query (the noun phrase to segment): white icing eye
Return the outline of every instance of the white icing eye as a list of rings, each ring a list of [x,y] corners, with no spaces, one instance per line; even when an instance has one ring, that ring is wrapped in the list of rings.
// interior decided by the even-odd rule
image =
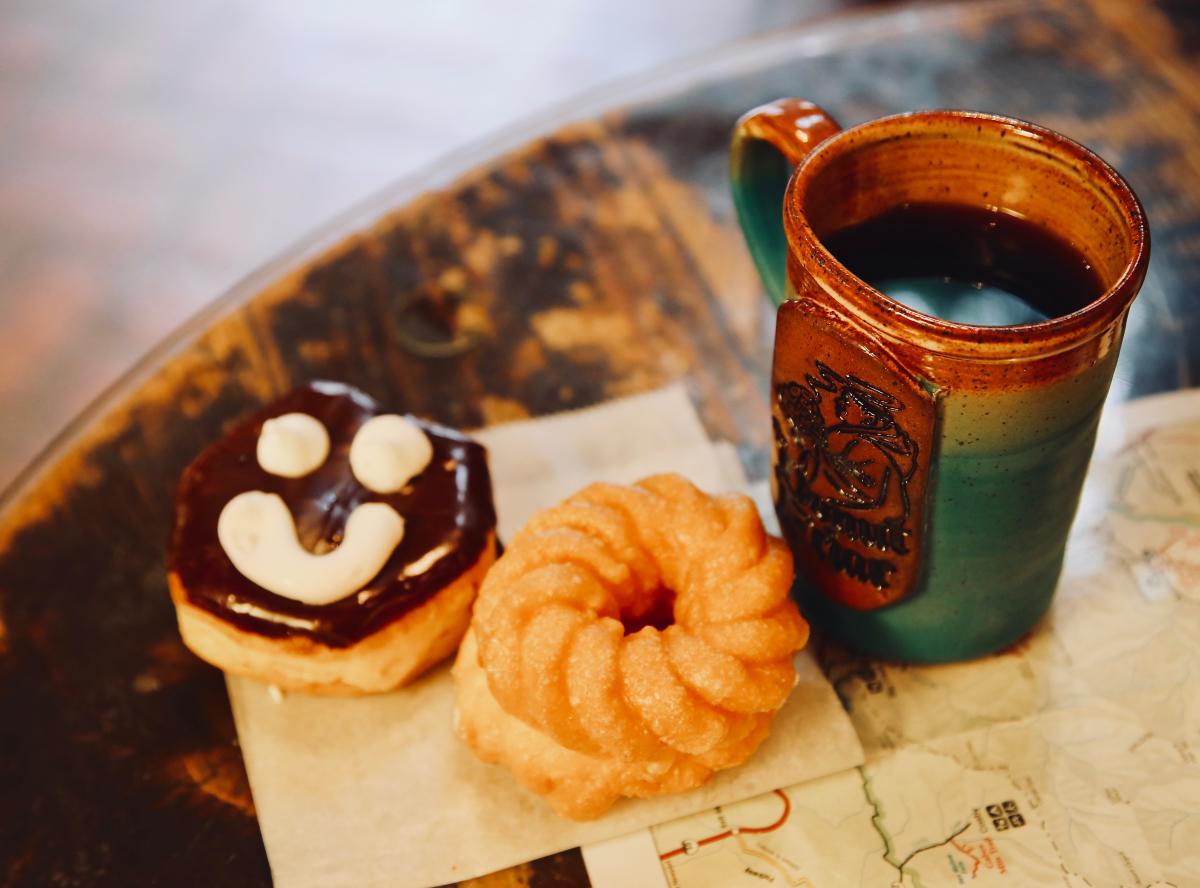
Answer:
[[[247,491],[236,496],[225,505],[218,519],[218,540],[235,567],[243,576],[272,593],[310,605],[325,605],[347,597],[358,591],[380,571],[404,536],[404,520],[391,506],[381,503],[365,503],[356,507],[347,520],[342,539],[338,547],[322,555],[312,554],[300,544],[292,514],[280,496],[259,491]]]
[[[412,420],[396,414],[387,414],[374,417],[362,425],[357,432],[350,448],[349,461],[354,476],[364,487],[376,493],[386,494],[398,491],[427,467],[433,456],[432,444],[423,430]]]
[[[257,443],[256,455],[258,463],[263,470],[273,475],[291,478],[301,477],[313,471],[324,462],[329,453],[330,443],[328,432],[320,421],[305,413],[289,413],[268,420],[263,424]]]

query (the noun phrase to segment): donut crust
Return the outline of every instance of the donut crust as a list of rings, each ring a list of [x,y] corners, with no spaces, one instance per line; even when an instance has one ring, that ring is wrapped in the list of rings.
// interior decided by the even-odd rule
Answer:
[[[178,575],[173,572],[167,577],[183,641],[196,655],[227,672],[252,678],[284,690],[342,696],[385,692],[406,684],[440,661],[453,654],[469,624],[473,603],[486,573],[495,560],[495,534],[489,533],[487,543],[475,564],[420,605],[360,641],[346,647],[332,647],[302,635],[275,638],[242,630],[213,614],[190,603]]]
[[[678,475],[659,475],[629,487],[597,483],[538,515],[516,536],[483,582],[470,631],[453,669],[458,688],[456,731],[481,759],[506,765],[523,785],[544,796],[558,814],[580,820],[599,816],[621,796],[641,797],[684,791],[705,783],[715,771],[745,762],[767,736],[772,719],[796,683],[792,655],[806,643],[809,629],[789,596],[793,575],[791,554],[783,542],[766,534],[752,501],[741,495],[710,497]],[[667,621],[657,620],[667,605]]]
[[[503,710],[490,691],[483,668],[479,665],[477,644],[472,630],[467,631],[452,671],[459,691],[454,729],[483,762],[506,765],[521,784],[534,793],[541,795],[559,816],[576,820],[594,819],[623,797],[645,798],[666,793],[685,791],[704,784],[716,770],[683,756],[667,761],[626,761],[591,757],[567,748]],[[753,751],[766,738],[770,718],[762,719],[749,751]]]

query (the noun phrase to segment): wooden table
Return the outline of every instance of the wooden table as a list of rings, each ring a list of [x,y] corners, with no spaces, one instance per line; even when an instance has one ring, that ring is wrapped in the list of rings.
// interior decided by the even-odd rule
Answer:
[[[0,6],[0,268],[0,490],[45,444],[147,350],[249,271],[341,210],[463,144],[482,138],[517,119],[604,83],[769,29],[791,26],[868,0],[656,0],[520,0],[398,4],[380,0],[351,0],[349,5],[226,0],[156,5],[139,0],[11,1]]]
[[[599,104],[459,157],[361,207],[245,282],[167,342],[76,423],[2,502],[0,532],[0,880],[7,884],[264,884],[269,875],[220,674],[196,660],[180,645],[165,587],[164,553],[174,483],[189,460],[233,420],[296,382],[319,376],[348,380],[399,406],[463,428],[579,406],[683,378],[712,435],[736,441],[750,477],[761,478],[767,465],[766,384],[772,318],[741,242],[725,181],[725,150],[732,121],[744,109],[781,94],[798,94],[819,101],[847,124],[914,107],[963,106],[1027,117],[1073,136],[1099,151],[1124,173],[1147,206],[1155,240],[1150,275],[1133,313],[1114,389],[1117,399],[1195,384],[1200,361],[1200,112],[1200,11],[1184,2],[963,2],[847,17],[744,45]],[[580,854],[571,851],[474,882],[479,885],[586,885]]]

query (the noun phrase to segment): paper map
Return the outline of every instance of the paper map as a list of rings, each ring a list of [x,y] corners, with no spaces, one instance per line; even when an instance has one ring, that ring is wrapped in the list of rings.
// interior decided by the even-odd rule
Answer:
[[[818,658],[846,707],[868,754],[863,767],[651,828],[662,877],[643,861],[644,876],[631,884],[692,888],[741,888],[745,886],[1004,886],[1200,886],[1200,397],[1187,393],[1133,406],[1122,413],[1128,443],[1094,462],[1052,612],[1029,637],[1005,653],[970,663],[926,668],[869,662],[829,645],[818,649]]]

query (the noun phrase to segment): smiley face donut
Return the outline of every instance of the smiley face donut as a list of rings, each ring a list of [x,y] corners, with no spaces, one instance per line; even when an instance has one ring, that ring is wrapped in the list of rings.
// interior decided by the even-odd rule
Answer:
[[[631,487],[595,483],[559,505],[536,515],[511,543],[483,583],[470,630],[456,661],[458,733],[484,761],[505,764],[525,786],[542,795],[560,815],[580,819],[598,816],[622,796],[643,797],[695,788],[717,771],[744,762],[766,737],[772,718],[797,682],[792,657],[806,642],[809,628],[788,596],[794,573],[786,544],[766,534],[752,502],[745,496],[709,497],[679,475],[659,475]]]
[[[290,392],[210,446],[185,471],[178,490],[168,564],[170,590],[184,642],[202,658],[229,672],[247,675],[286,689],[342,694],[386,691],[405,683],[455,651],[467,627],[476,591],[495,557],[495,518],[485,449],[458,432],[407,416],[388,413],[364,393],[338,383],[316,382]]]

